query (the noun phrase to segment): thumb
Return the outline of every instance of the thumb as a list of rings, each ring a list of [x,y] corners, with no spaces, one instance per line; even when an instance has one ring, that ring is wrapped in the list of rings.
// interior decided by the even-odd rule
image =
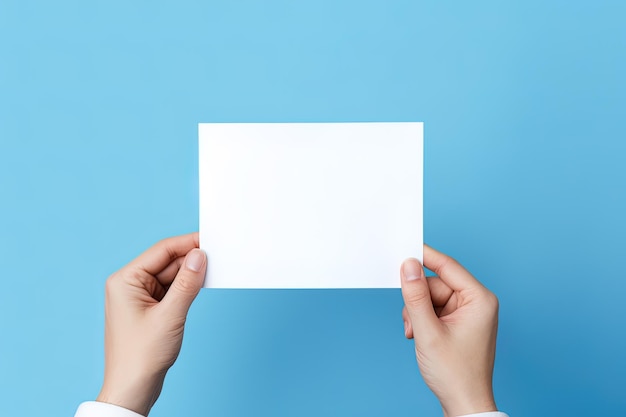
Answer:
[[[422,266],[419,261],[413,258],[409,258],[403,262],[401,273],[402,277],[401,283],[402,289],[402,294],[409,317],[415,341],[418,343],[422,340],[429,339],[435,336],[439,331],[441,325],[434,309],[431,298],[429,285],[424,273]]]
[[[201,249],[192,249],[186,256],[182,266],[160,304],[167,311],[175,317],[185,319],[188,311],[192,303],[202,287],[205,275],[206,267],[206,255]]]

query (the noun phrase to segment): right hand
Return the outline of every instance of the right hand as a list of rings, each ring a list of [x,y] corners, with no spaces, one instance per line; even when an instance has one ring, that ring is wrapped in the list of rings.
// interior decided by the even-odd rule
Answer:
[[[402,312],[405,328],[405,336],[409,339],[414,339],[416,356],[420,371],[426,383],[439,399],[446,417],[450,417],[497,410],[492,389],[492,381],[498,321],[498,299],[455,260],[429,247],[424,244],[424,264],[439,276],[426,278],[421,264],[414,258],[407,259],[402,266],[402,294],[406,305]]]

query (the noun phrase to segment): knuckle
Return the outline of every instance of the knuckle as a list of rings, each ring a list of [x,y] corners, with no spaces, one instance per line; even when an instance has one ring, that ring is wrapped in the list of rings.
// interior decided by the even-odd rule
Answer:
[[[178,256],[176,252],[172,247],[173,239],[174,238],[171,237],[160,240],[156,245],[159,249],[160,252],[165,252],[169,258],[170,262],[175,260]]]
[[[405,295],[405,303],[408,305],[418,305],[423,303],[429,301],[430,296],[428,292],[421,288],[410,292]]]
[[[487,311],[492,312],[497,312],[499,308],[499,301],[496,295],[487,289],[485,288],[481,295],[481,303],[485,306]]]
[[[490,292],[489,293],[488,298],[488,302],[490,306],[491,306],[493,310],[498,311],[499,307],[499,300],[497,296],[494,293]]]
[[[150,286],[150,276],[141,270],[133,268],[126,268],[116,272],[109,276],[105,282],[105,293],[108,295],[116,292],[120,292],[121,289],[128,286]]]
[[[142,271],[137,269],[133,269],[127,274],[129,279],[133,281],[140,281],[143,279],[144,273],[142,273]]]
[[[442,264],[445,265],[449,265],[453,264],[457,262],[455,258],[449,255],[445,255],[442,261]]]
[[[168,242],[172,239],[170,237],[166,237],[166,238],[159,239],[155,245],[156,246],[160,247],[160,248],[168,246]]]
[[[124,274],[124,281],[125,283],[133,285],[150,286],[152,280],[150,275],[144,271],[140,269],[133,269]]]
[[[446,255],[444,255],[441,260],[439,265],[437,267],[435,272],[439,275],[445,275],[445,272],[449,270],[451,266],[457,265],[458,263],[456,259],[450,256]]]
[[[184,293],[195,293],[197,289],[197,286],[194,280],[189,276],[185,274],[181,274],[177,276],[174,282],[177,290]]]
[[[105,294],[110,294],[118,285],[119,277],[115,273],[110,276],[109,276],[105,282]]]

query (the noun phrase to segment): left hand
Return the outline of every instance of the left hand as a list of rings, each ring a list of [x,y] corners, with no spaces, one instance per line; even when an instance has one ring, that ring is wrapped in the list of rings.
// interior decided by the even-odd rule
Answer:
[[[105,318],[105,372],[103,385],[97,401],[114,404],[146,416],[160,394],[166,373],[175,361],[181,349],[184,327],[188,310],[203,284],[207,261],[205,253],[198,249],[198,232],[160,241],[126,266],[109,277],[106,283]]]

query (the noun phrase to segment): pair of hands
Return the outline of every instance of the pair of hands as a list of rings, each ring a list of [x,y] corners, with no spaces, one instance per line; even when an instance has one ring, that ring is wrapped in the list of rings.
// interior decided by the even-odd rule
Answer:
[[[162,240],[109,278],[106,284],[105,323],[105,369],[104,382],[97,401],[114,404],[147,416],[160,394],[166,373],[176,360],[181,348],[185,322],[189,308],[202,286],[206,268],[206,256],[199,248],[198,234],[194,233]],[[498,299],[452,258],[424,246],[424,264],[438,275],[426,278],[421,264],[416,259],[406,259],[401,268],[402,293],[405,303],[402,313],[406,337],[415,341],[415,352],[420,371],[427,384],[439,399],[446,417],[496,410],[492,388],[492,379],[497,329]]]

